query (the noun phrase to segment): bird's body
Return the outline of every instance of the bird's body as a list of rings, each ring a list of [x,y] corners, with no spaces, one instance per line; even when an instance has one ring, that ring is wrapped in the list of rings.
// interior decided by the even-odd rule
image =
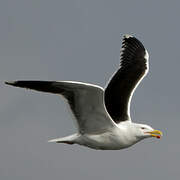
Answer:
[[[117,127],[113,128],[113,129],[103,133],[93,134],[87,134],[81,135],[76,139],[76,143],[82,145],[87,146],[94,149],[109,150],[117,150],[126,148],[131,146],[141,140],[134,136],[133,135],[133,126],[130,125],[133,125],[129,122],[125,122],[127,123],[122,124]],[[128,132],[132,129],[131,133]]]
[[[109,150],[117,150],[129,147],[141,140],[135,136],[133,136],[133,125],[129,122],[125,122],[127,123],[122,124],[107,131],[103,132],[91,133],[93,134],[87,133],[83,134],[79,133],[68,136],[67,137],[50,140],[49,142],[63,143],[72,144],[76,143],[77,144],[89,147],[94,149]],[[131,130],[131,133],[128,132]]]
[[[77,125],[78,133],[68,136],[48,141],[51,142],[64,143],[71,144],[77,144],[89,147],[94,149],[109,150],[116,150],[129,147],[141,140],[148,137],[155,137],[160,138],[161,132],[152,128],[148,125],[133,123],[130,116],[130,104],[133,93],[139,83],[148,72],[148,53],[140,41],[129,35],[125,35],[123,39],[121,54],[121,67],[113,76],[105,89],[99,86],[91,84],[79,82],[69,81],[20,81],[6,82],[6,84],[46,92],[62,95],[67,101],[74,116]]]

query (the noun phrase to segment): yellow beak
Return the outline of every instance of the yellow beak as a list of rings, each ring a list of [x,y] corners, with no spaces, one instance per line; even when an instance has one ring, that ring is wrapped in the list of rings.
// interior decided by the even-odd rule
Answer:
[[[158,130],[154,130],[150,132],[148,132],[152,137],[161,138],[161,136],[164,134],[160,131]]]

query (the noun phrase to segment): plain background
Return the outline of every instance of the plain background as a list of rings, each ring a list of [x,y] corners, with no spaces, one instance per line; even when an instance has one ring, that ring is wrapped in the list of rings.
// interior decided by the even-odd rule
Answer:
[[[0,179],[5,180],[66,180],[117,179],[130,180],[142,179],[150,180],[155,179],[162,180],[167,179],[178,180],[180,175],[180,160],[179,109],[180,105],[179,96],[180,87],[179,83],[180,79],[180,48],[179,1],[137,0],[58,0],[0,0],[0,128]],[[50,139],[68,135],[76,131],[65,102],[58,96],[6,86],[2,81],[7,80],[30,79],[39,80],[75,80],[97,84],[104,87],[109,78],[119,66],[119,53],[121,45],[122,35],[127,33],[134,35],[141,40],[148,50],[150,57],[150,72],[138,87],[132,100],[131,113],[133,121],[148,124],[154,128],[162,130],[165,136],[160,140],[153,138],[142,141],[128,149],[116,151],[98,151],[75,145],[58,144],[46,142]]]

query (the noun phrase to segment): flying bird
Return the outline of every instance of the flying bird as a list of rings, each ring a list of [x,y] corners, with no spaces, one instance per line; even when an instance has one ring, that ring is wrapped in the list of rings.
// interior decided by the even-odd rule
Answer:
[[[161,131],[153,129],[150,125],[135,123],[131,121],[130,110],[130,105],[132,96],[136,88],[147,73],[149,66],[148,62],[149,56],[147,51],[138,39],[130,35],[124,35],[123,37],[120,58],[120,66],[108,83],[105,88],[95,85],[86,83],[70,81],[11,81],[5,82],[6,84],[18,87],[30,89],[50,93],[61,95],[66,99],[68,103],[77,125],[77,130],[78,132],[72,135],[51,140],[49,142],[72,144],[79,144],[90,148],[104,150],[117,150],[129,147],[146,138],[153,137],[159,138],[163,135]]]

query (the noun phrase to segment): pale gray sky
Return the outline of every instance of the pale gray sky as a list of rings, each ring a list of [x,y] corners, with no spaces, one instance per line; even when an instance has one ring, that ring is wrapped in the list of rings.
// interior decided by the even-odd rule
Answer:
[[[0,102],[0,180],[30,180],[34,179],[43,180],[54,180],[58,179],[65,180],[75,179],[82,180],[89,180],[96,179],[100,180],[109,179],[137,180],[168,179],[178,180],[180,175],[180,160],[179,109],[180,105],[179,96],[180,87],[179,83],[180,79],[180,46],[179,1],[135,0],[90,0],[50,0],[15,0],[1,0],[0,5],[0,77],[1,81]],[[155,128],[164,131],[162,140],[152,139],[145,140],[126,150],[112,151],[97,151],[76,145],[70,145],[47,143],[48,139],[64,136],[76,131],[64,101],[58,96],[29,91],[23,89],[6,86],[1,82],[5,80],[30,79],[43,80],[74,80],[92,83],[104,86],[111,75],[119,66],[119,54],[122,34],[131,33],[141,40],[150,53],[150,72],[137,89],[132,101],[131,114],[133,121],[148,124]]]

